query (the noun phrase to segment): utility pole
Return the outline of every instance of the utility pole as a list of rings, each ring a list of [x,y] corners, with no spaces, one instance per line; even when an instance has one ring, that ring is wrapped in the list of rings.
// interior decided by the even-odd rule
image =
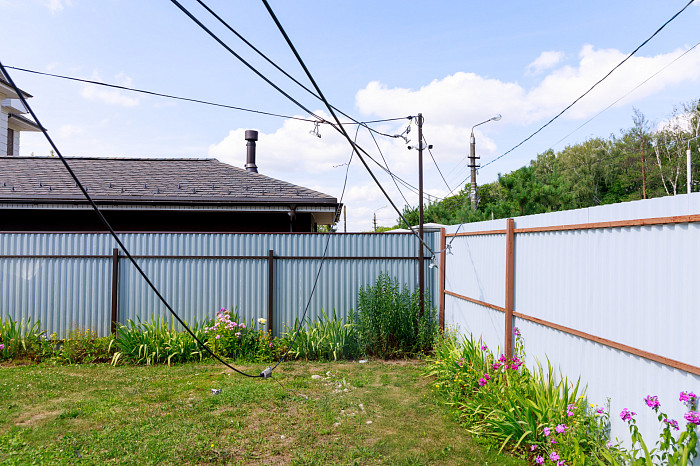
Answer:
[[[422,112],[417,115],[418,137],[418,156],[419,180],[418,184],[419,194],[419,251],[418,258],[419,262],[418,266],[419,286],[419,315],[422,319],[424,312],[424,294],[425,290],[424,271],[424,249],[423,244],[424,238],[423,221],[424,223],[423,200],[423,147],[424,147],[422,130],[423,122]]]
[[[344,228],[344,232],[347,233],[347,229],[346,212],[346,208],[347,208],[344,204],[343,209],[343,214]]]
[[[374,212],[373,219],[373,231],[376,232],[377,232],[377,227],[376,212]]]
[[[640,152],[642,167],[642,179],[643,199],[647,199],[646,186],[645,158],[644,155],[644,139],[643,130],[640,126]]]
[[[478,166],[476,160],[477,159],[475,145],[476,147],[474,132],[474,128],[480,125],[493,121],[499,121],[502,117],[499,113],[497,115],[473,126],[471,130],[470,143],[470,153],[469,160],[470,162],[468,166],[471,168],[471,188],[470,190],[471,206],[473,210],[477,210],[477,190],[476,173]]]

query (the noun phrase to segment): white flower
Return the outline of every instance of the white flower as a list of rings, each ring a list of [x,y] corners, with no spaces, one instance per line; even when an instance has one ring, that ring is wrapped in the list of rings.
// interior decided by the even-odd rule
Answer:
[[[262,318],[260,318],[259,317],[258,322],[260,325],[264,325],[266,323],[266,319]]]

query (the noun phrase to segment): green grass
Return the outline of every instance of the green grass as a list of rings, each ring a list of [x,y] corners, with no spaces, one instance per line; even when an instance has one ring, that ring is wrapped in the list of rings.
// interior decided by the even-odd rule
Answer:
[[[47,364],[0,368],[0,464],[74,464],[79,459],[82,464],[333,464],[387,464],[410,465],[494,464],[525,465],[521,460],[488,452],[470,437],[445,407],[440,405],[428,386],[433,380],[420,375],[426,370],[423,362],[407,361],[387,362],[371,361],[367,363],[283,363],[270,379],[248,379],[210,362],[168,366],[127,366],[93,365],[51,366]],[[250,372],[259,373],[260,367],[246,367]],[[212,388],[222,389],[221,394],[212,395]]]

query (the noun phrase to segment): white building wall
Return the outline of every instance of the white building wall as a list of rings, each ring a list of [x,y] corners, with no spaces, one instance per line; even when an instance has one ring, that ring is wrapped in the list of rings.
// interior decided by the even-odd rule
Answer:
[[[8,118],[8,114],[4,113],[5,112],[0,112],[0,156],[7,155],[7,140]]]
[[[11,155],[17,156],[21,155],[20,154],[20,136],[21,132],[16,130],[14,131],[13,144],[13,154]]]

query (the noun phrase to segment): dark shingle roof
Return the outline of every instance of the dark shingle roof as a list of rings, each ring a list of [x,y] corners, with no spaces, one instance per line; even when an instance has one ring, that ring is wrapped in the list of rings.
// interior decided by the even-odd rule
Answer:
[[[67,157],[68,163],[93,198],[99,202],[169,204],[262,204],[285,203],[333,205],[338,204],[336,198],[319,192],[222,163],[215,159],[148,159]],[[0,201],[9,202],[84,202],[84,197],[59,158],[55,157],[8,157],[0,157]]]

